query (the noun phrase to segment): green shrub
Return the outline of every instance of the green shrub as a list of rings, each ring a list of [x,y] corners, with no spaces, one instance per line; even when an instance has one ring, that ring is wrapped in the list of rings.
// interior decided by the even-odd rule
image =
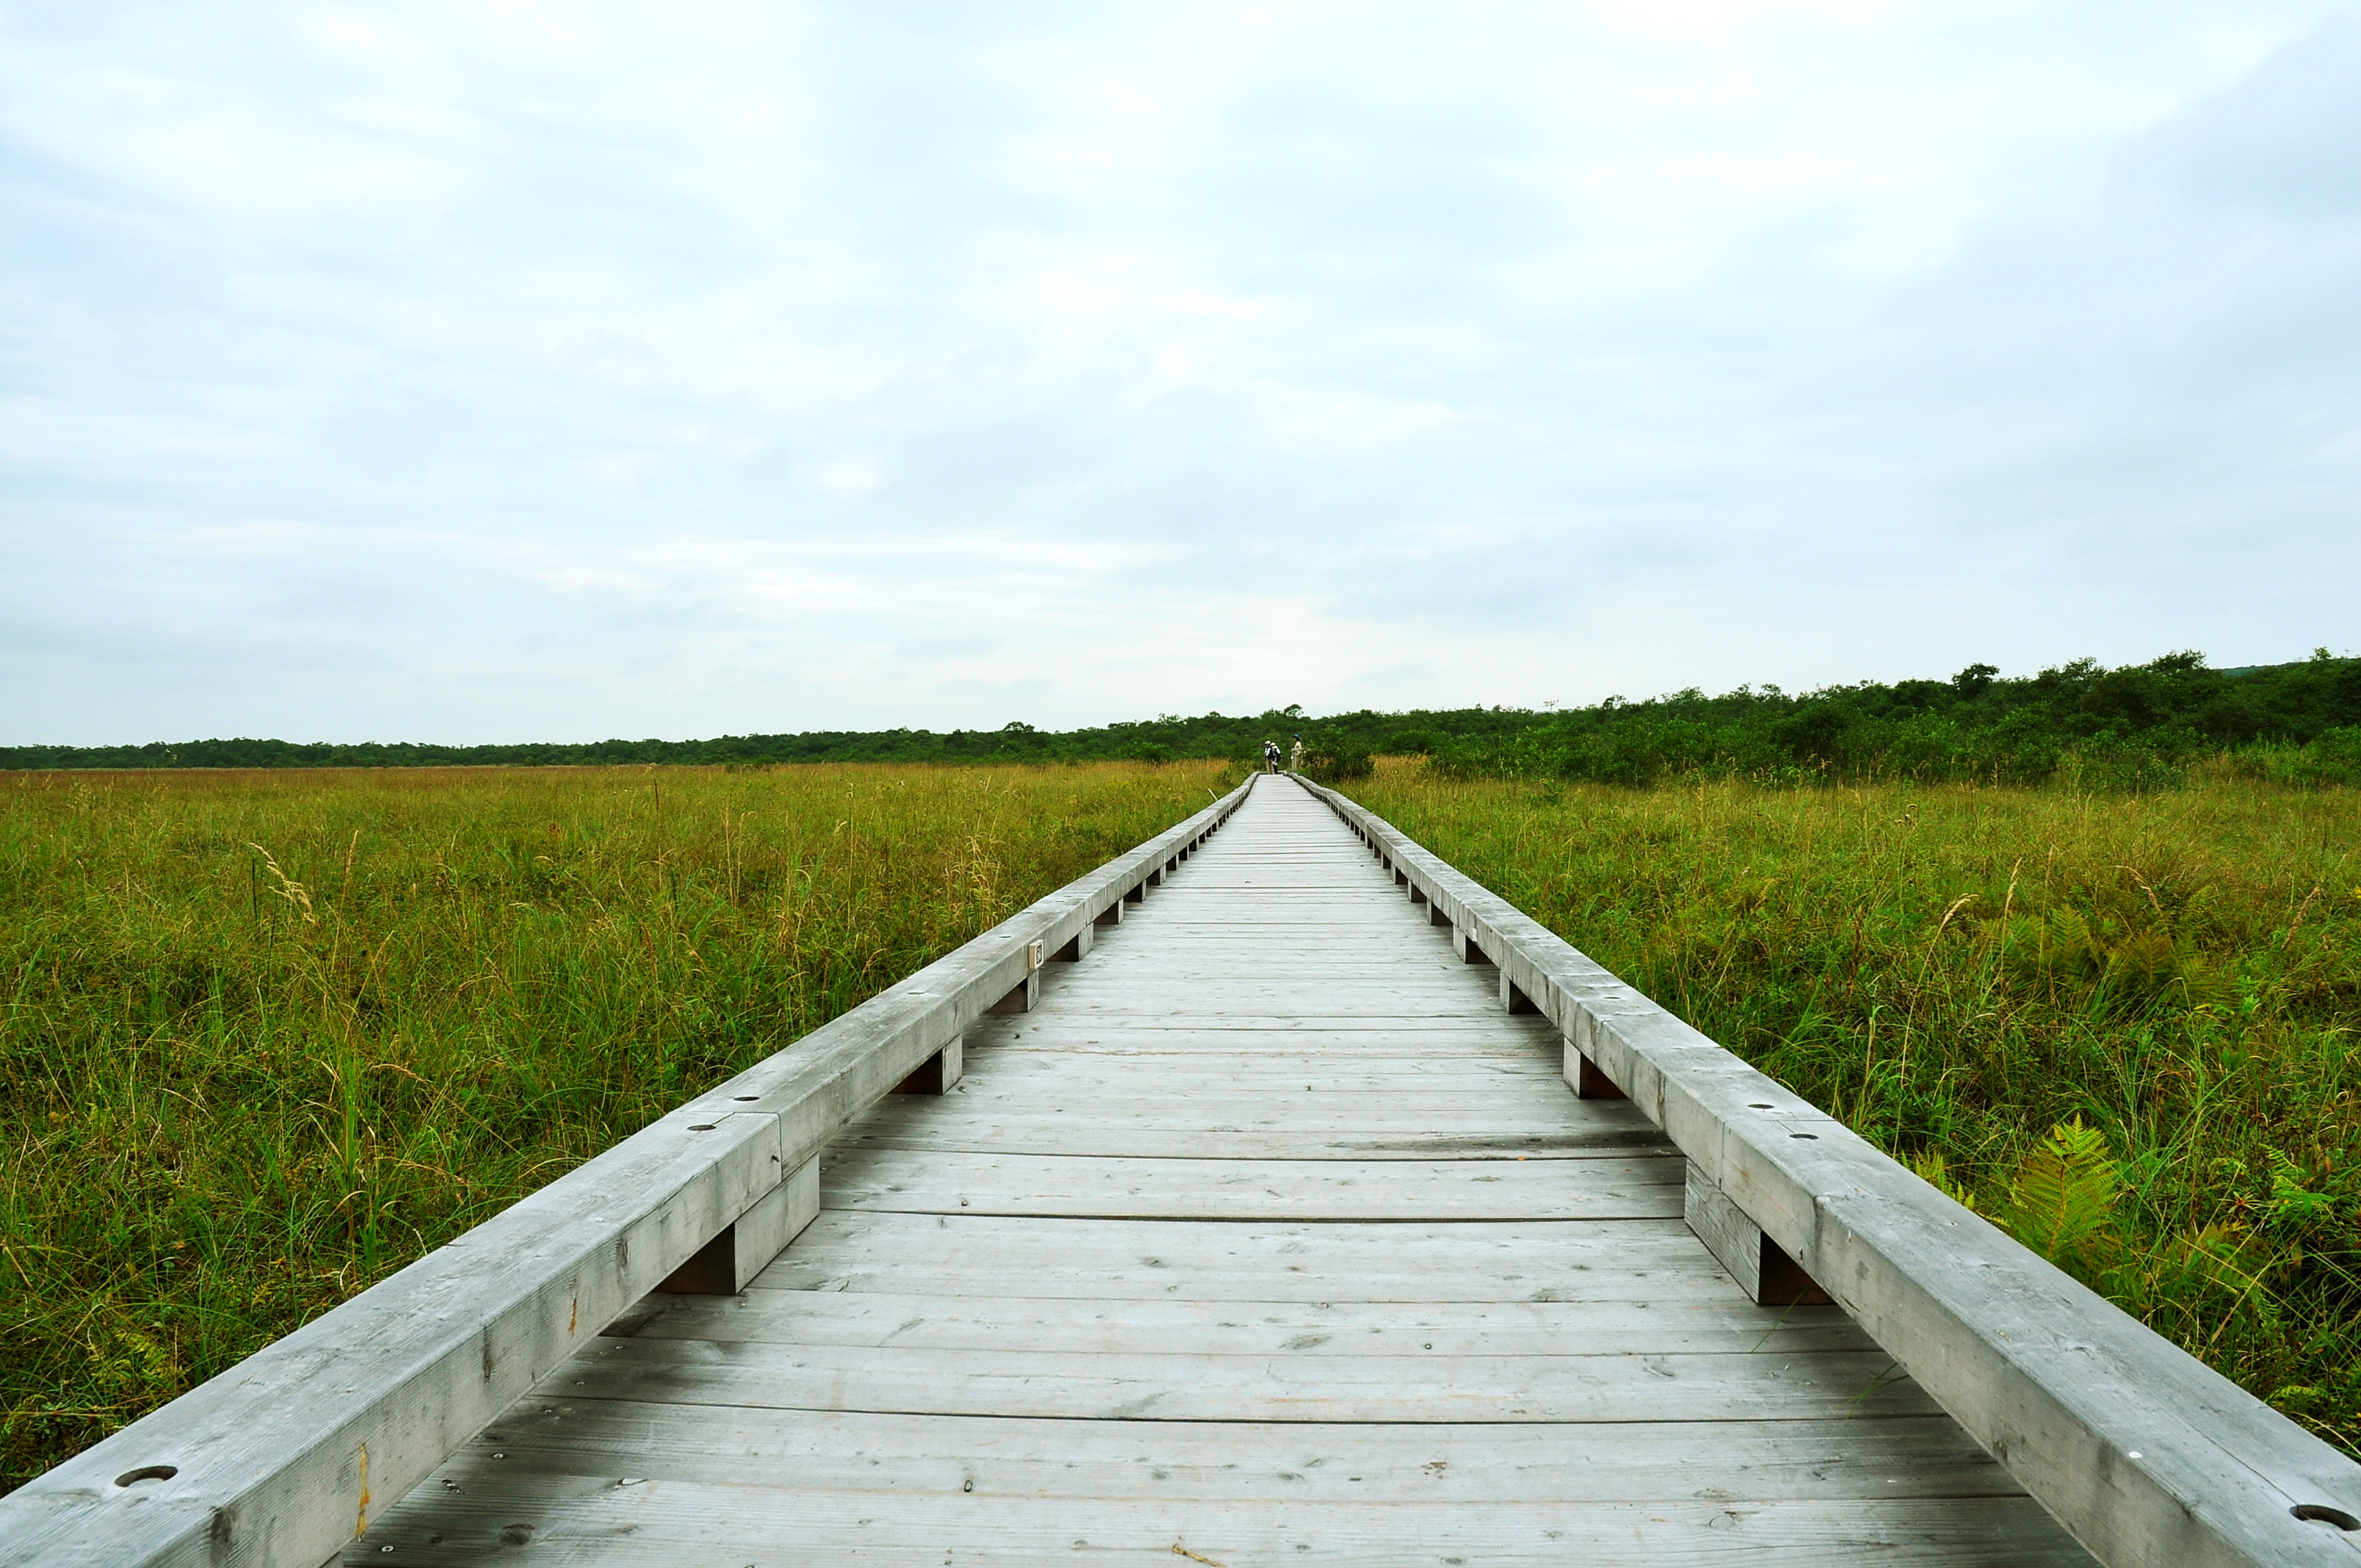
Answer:
[[[1334,734],[1316,733],[1307,740],[1302,773],[1316,782],[1330,784],[1370,777],[1374,771],[1374,761],[1369,750],[1350,738]]]

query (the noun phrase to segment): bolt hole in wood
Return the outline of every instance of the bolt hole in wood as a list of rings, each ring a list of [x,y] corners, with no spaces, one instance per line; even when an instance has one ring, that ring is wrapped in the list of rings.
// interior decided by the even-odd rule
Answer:
[[[1807,1141],[1817,1141],[1817,1135],[1806,1133],[1796,1133],[1789,1135],[1793,1139]]]
[[[2303,1521],[2325,1524],[2345,1532],[2361,1531],[2361,1519],[2345,1510],[2325,1505],[2307,1504],[2295,1506],[2290,1510],[2294,1518]]]
[[[716,1129],[714,1124],[692,1124],[687,1130],[697,1133],[708,1132]]]
[[[165,1464],[138,1467],[116,1477],[115,1484],[117,1487],[127,1487],[142,1482],[170,1480],[177,1475],[177,1466]]]
[[[752,1102],[760,1098],[755,1095],[734,1096],[733,1100],[741,1102]]]

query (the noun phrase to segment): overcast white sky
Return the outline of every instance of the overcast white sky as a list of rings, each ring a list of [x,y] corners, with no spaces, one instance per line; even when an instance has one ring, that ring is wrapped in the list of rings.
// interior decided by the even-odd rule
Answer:
[[[109,742],[225,735],[472,741],[917,726],[1070,725],[1175,712],[1578,701],[1746,681],[1811,685],[2202,649],[2225,665],[2361,644],[2361,20],[2352,5],[2257,0],[1356,5],[210,5],[0,3],[0,742]]]

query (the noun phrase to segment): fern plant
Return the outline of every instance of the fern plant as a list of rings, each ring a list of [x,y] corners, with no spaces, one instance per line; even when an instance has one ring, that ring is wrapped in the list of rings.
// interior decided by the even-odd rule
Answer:
[[[2112,1242],[2118,1190],[2116,1163],[2111,1157],[2103,1131],[2084,1125],[2079,1114],[2068,1122],[2055,1124],[2043,1143],[2020,1164],[1999,1216],[2015,1237],[2059,1265],[2094,1263]]]
[[[2114,919],[2061,906],[2043,915],[2016,915],[2003,929],[2007,960],[2019,982],[2041,989],[2054,1001],[2083,1003],[2102,994],[2112,1009],[2136,1010],[2169,993],[2191,1007],[2225,1006],[2231,989],[2223,974],[2196,950],[2164,929],[2131,929]]]
[[[1905,1162],[1913,1173],[1963,1206],[1972,1211],[1978,1208],[1976,1198],[1964,1182],[1955,1179],[1949,1171],[1945,1156],[1938,1150],[1929,1149],[1906,1157]]]
[[[2270,1196],[2267,1211],[2274,1223],[2290,1229],[2299,1229],[2334,1217],[2339,1204],[2334,1195],[2307,1189],[2307,1174],[2290,1157],[2276,1147],[2268,1147],[2265,1154],[2269,1166]]]

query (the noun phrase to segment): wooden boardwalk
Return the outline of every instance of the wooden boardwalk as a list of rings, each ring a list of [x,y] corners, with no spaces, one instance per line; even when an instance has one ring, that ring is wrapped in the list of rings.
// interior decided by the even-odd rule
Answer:
[[[1467,965],[1333,813],[1286,780],[1265,779],[1227,827],[1074,963],[1051,965],[1033,1011],[991,1016],[967,1033],[964,1079],[943,1097],[894,1096],[828,1148],[819,1217],[740,1295],[650,1297],[370,1525],[346,1563],[674,1564],[1163,1563],[2086,1563],[2090,1559],[1836,1307],[1755,1307],[1682,1222],[1684,1159],[1630,1103],[1576,1100],[1562,1078],[1559,1031],[1500,1009],[1493,970]]]

